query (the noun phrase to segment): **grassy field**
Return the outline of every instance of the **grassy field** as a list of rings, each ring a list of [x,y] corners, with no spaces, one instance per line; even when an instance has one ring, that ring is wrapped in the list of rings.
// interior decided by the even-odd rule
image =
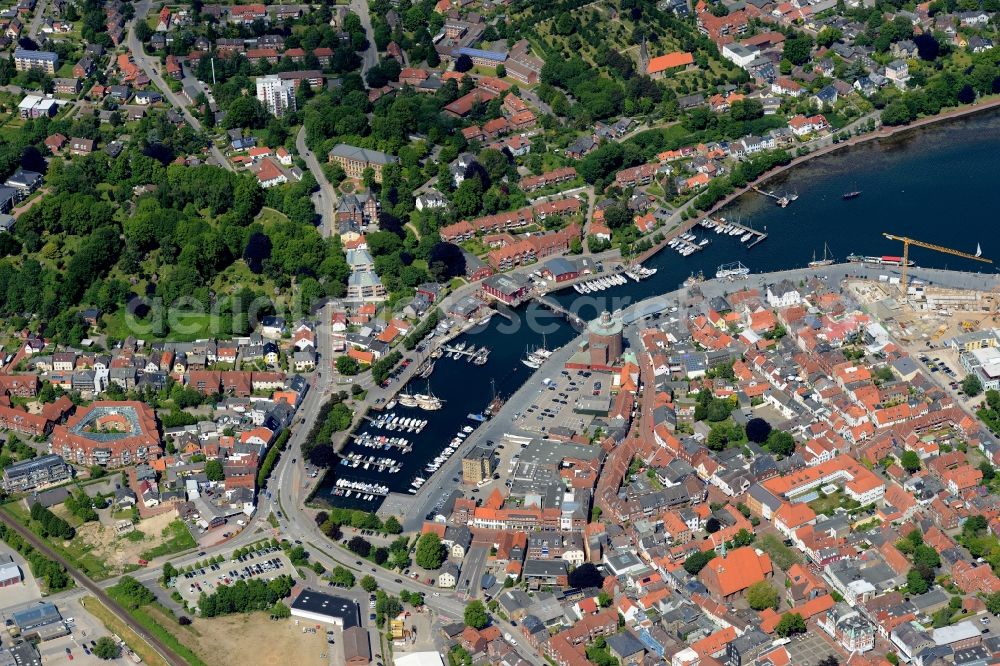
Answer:
[[[261,612],[204,619],[195,617],[191,625],[182,626],[172,617],[154,605],[142,608],[146,617],[174,636],[186,646],[204,663],[214,666],[226,666],[230,664],[295,664],[299,666],[329,664],[328,650],[339,651],[339,646],[327,646],[323,630],[312,633],[303,633],[303,627],[296,625],[294,619],[276,621],[270,620],[267,613]]]
[[[275,209],[265,206],[254,220],[266,228],[274,223],[288,221],[288,217],[283,213]]]
[[[189,648],[187,643],[181,641],[178,636],[182,634],[181,626],[171,615],[156,604],[151,604],[129,612],[131,617],[148,631],[160,640],[191,666],[209,666],[196,653]]]
[[[768,553],[772,560],[781,570],[786,571],[794,564],[801,564],[801,559],[799,554],[784,544],[778,535],[771,534],[766,534],[758,540],[758,544],[762,550]]]
[[[113,573],[102,559],[98,558],[93,552],[93,547],[82,539],[74,539],[69,541],[57,540],[47,537],[46,541],[51,547],[69,560],[89,577],[95,580],[100,580],[110,577]],[[32,522],[30,515],[20,502],[7,504],[2,509],[37,534],[41,531]]]
[[[152,666],[168,666],[168,662],[151,646],[109,610],[95,597],[87,596],[81,599],[81,603],[86,610],[97,618],[109,631],[123,639],[128,647],[140,657],[145,664]]]
[[[157,546],[141,553],[143,559],[149,560],[196,547],[197,543],[183,521],[177,519],[170,523],[162,532],[163,542]]]

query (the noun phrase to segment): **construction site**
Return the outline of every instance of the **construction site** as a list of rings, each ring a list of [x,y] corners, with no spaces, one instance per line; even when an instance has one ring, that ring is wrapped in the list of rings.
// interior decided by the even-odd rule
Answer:
[[[919,280],[909,280],[909,249],[911,245],[991,265],[992,260],[983,256],[979,248],[972,254],[908,238],[885,233],[886,239],[903,242],[902,266],[899,276],[881,275],[878,281],[856,281],[848,284],[860,303],[866,306],[886,326],[893,338],[915,349],[937,348],[943,344],[943,340],[972,331],[995,327],[1000,316],[1000,284],[989,290],[966,289],[938,286]]]

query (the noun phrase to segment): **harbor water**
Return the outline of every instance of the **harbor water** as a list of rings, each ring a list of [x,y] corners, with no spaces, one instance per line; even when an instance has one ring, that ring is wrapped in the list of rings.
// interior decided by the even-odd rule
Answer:
[[[996,232],[1000,214],[1000,113],[988,112],[873,141],[816,158],[765,183],[764,190],[798,194],[798,198],[783,209],[771,199],[750,191],[736,200],[719,215],[768,233],[768,239],[749,250],[738,236],[727,236],[697,226],[692,233],[710,243],[686,258],[666,247],[644,264],[658,271],[652,278],[585,295],[567,288],[550,296],[586,320],[646,298],[677,289],[693,272],[712,279],[719,265],[739,261],[756,273],[804,267],[815,256],[821,259],[825,242],[839,262],[852,253],[864,255],[902,255],[901,243],[884,239],[883,231],[971,253],[981,244],[982,254],[1000,264],[1000,241]],[[400,459],[402,470],[392,474],[337,464],[327,475],[315,499],[334,505],[376,510],[383,499],[360,500],[332,494],[337,478],[381,483],[392,491],[406,493],[415,477],[429,478],[425,466],[441,452],[466,425],[478,425],[466,415],[483,411],[493,398],[491,379],[501,397],[512,394],[534,371],[520,363],[527,347],[545,345],[551,349],[566,343],[577,334],[565,320],[533,305],[514,310],[515,325],[498,316],[480,330],[472,330],[453,341],[491,349],[488,364],[478,367],[464,360],[439,359],[430,380],[413,379],[410,388],[414,394],[431,392],[445,402],[437,412],[397,406],[393,411],[400,416],[429,420],[422,433],[379,432],[409,439],[414,451],[407,454],[348,445],[343,452]],[[920,266],[995,273],[998,264],[986,264],[912,247],[910,257]],[[858,190],[862,195],[845,201],[843,193]]]

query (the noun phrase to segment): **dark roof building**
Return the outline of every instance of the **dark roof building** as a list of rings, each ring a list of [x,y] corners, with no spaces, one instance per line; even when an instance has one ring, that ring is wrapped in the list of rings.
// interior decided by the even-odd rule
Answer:
[[[293,616],[336,625],[345,629],[360,625],[358,604],[352,599],[324,594],[307,588],[302,590],[290,607]]]

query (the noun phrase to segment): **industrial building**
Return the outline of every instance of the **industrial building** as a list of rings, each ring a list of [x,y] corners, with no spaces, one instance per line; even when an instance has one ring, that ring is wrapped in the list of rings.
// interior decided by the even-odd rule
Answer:
[[[352,599],[334,596],[304,588],[291,605],[290,609],[293,616],[324,623],[336,625],[344,630],[360,624],[360,612],[357,603]]]

